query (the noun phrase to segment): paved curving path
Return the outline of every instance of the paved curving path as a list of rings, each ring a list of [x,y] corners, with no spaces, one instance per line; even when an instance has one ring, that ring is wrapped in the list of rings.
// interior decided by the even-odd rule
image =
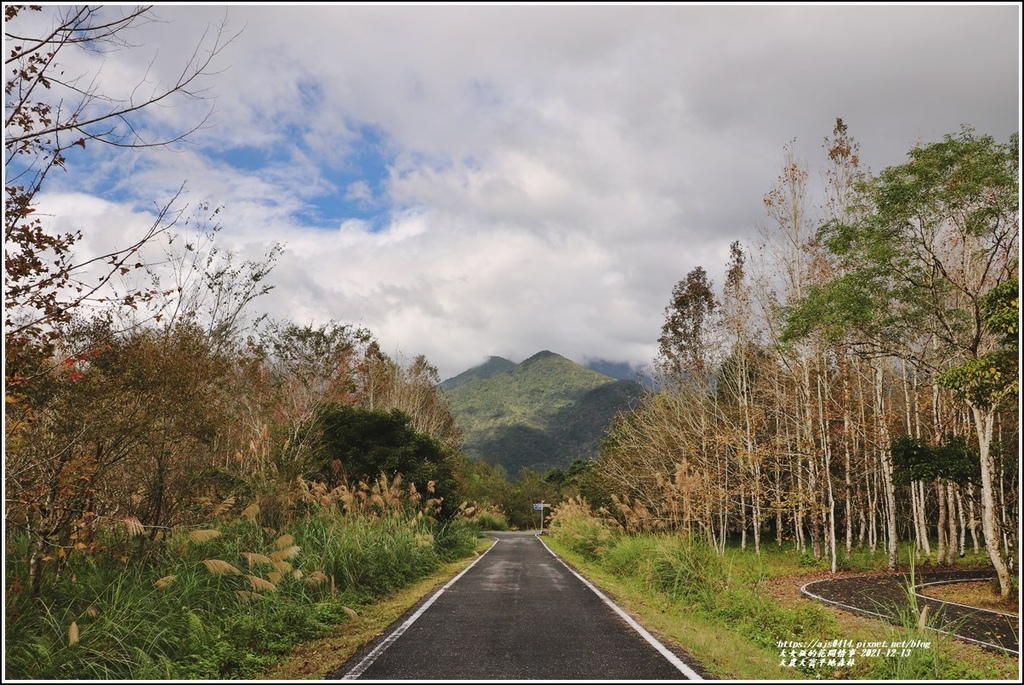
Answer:
[[[486,553],[437,592],[413,608],[328,678],[382,680],[571,680],[589,682],[607,680],[671,680],[702,679],[699,673],[660,643],[549,550],[535,533],[493,533],[497,540]]]
[[[915,595],[919,607],[928,606],[933,618],[931,624],[935,630],[990,649],[1007,652],[1019,657],[1019,642],[1020,622],[1019,617],[927,597],[921,594],[920,587],[931,584],[945,584],[994,578],[992,570],[982,570],[919,573],[914,576]],[[855,613],[897,622],[900,612],[908,610],[907,586],[910,582],[909,573],[884,576],[860,576],[813,581],[800,588],[804,595]]]

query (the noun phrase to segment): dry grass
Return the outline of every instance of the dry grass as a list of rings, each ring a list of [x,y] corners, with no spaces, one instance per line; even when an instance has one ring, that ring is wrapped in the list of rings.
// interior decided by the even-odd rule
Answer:
[[[251,575],[246,575],[246,577],[249,581],[254,591],[276,592],[278,588],[274,583],[260,577]]]
[[[194,543],[201,544],[220,536],[220,531],[216,529],[202,529],[200,530],[194,530],[188,534],[188,539]]]
[[[1019,614],[1018,599],[1014,597],[1004,599],[994,592],[990,581],[966,582],[944,585],[932,585],[921,588],[920,593],[928,597],[1018,616]]]
[[[211,574],[216,576],[228,574],[233,575],[241,575],[241,571],[231,564],[225,561],[217,559],[208,559],[201,562]]]
[[[348,660],[361,648],[386,629],[411,607],[445,583],[470,564],[493,543],[489,538],[481,541],[474,556],[444,565],[439,571],[418,583],[372,605],[362,608],[359,613],[346,611],[351,620],[336,626],[330,636],[300,645],[286,658],[273,667],[266,675],[266,680],[275,681],[311,679],[316,680],[324,679]]]
[[[242,552],[241,556],[247,560],[249,568],[251,568],[257,564],[263,564],[273,566],[274,562],[272,559],[262,554],[250,552]]]

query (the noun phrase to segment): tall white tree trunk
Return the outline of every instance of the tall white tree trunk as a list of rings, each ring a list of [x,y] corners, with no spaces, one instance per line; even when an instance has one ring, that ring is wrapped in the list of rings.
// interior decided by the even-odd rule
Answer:
[[[897,534],[895,492],[892,477],[893,470],[889,448],[890,438],[885,419],[885,405],[882,386],[883,380],[882,368],[877,367],[875,371],[875,390],[880,448],[880,460],[882,468],[882,484],[886,508],[888,567],[894,570],[898,563]]]
[[[982,527],[986,551],[1000,582],[1000,595],[1005,598],[1009,596],[1011,588],[1010,573],[1000,545],[1001,541],[1000,528],[994,495],[995,477],[995,466],[990,449],[992,440],[994,416],[994,412],[971,404],[971,408],[978,437],[981,475]]]
[[[945,489],[943,483],[939,480],[935,480],[935,489],[937,500],[938,511],[937,528],[937,564],[941,565],[946,563],[949,537],[947,533],[947,501]]]
[[[930,557],[931,551],[929,536],[929,531],[926,516],[926,494],[925,485],[923,481],[916,481],[911,487],[916,487],[918,494],[918,523],[921,536],[922,548],[925,555]]]

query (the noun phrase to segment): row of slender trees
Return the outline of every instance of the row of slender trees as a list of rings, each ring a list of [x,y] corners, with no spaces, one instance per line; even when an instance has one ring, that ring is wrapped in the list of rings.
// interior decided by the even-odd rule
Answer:
[[[898,539],[913,539],[918,549],[941,563],[963,553],[966,545],[984,546],[1007,595],[1018,521],[1019,151],[1016,133],[1006,144],[968,129],[910,151],[907,162],[874,176],[861,168],[858,146],[840,119],[825,144],[827,167],[815,180],[787,147],[784,169],[764,200],[768,222],[752,255],[734,242],[720,293],[699,266],[674,288],[659,342],[659,391],[613,423],[598,468],[626,520],[637,526],[674,529],[704,537],[721,550],[732,535],[760,550],[765,532],[833,565],[856,544],[882,548],[895,567]],[[811,187],[820,187],[824,195],[814,202]]]

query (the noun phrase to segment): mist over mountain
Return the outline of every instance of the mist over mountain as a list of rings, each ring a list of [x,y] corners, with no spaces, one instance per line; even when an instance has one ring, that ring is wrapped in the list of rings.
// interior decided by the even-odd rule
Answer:
[[[447,395],[454,415],[465,435],[464,450],[471,459],[483,459],[492,464],[501,464],[513,478],[524,467],[543,473],[553,467],[566,467],[576,458],[588,459],[598,457],[600,442],[612,417],[618,412],[628,409],[643,393],[643,387],[635,381],[618,379],[585,367],[551,351],[541,351],[517,365],[498,356],[443,382],[440,387]]]
[[[634,367],[628,363],[624,362],[614,362],[601,359],[596,360],[588,360],[585,367],[612,378],[620,380],[630,380],[638,382],[643,382],[640,373],[641,369]]]

